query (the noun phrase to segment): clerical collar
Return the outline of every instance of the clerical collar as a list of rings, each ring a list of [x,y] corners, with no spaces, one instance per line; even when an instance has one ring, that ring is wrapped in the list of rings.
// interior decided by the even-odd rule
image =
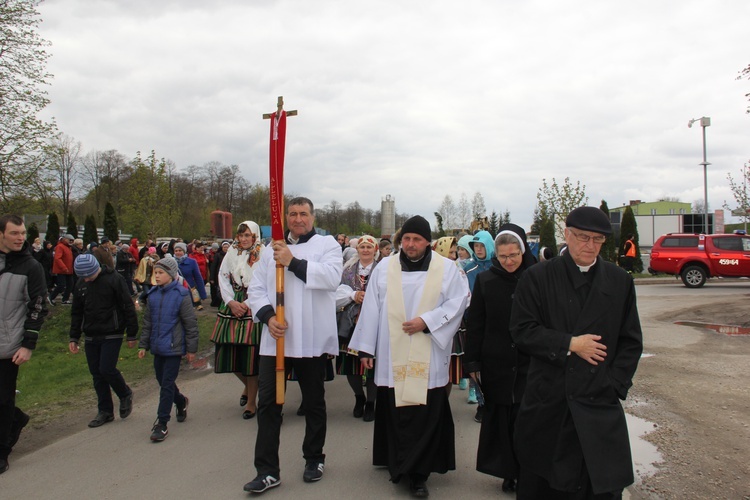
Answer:
[[[590,272],[589,271],[596,263],[596,259],[593,263],[587,266],[583,266],[576,264],[576,265],[582,273]]]
[[[302,235],[296,239],[292,237],[291,232],[287,230],[286,239],[288,243],[293,244],[298,244],[305,243],[311,239],[316,233],[314,227],[311,231],[306,234]]]
[[[432,251],[428,248],[427,248],[424,255],[419,259],[417,261],[413,261],[408,258],[405,252],[399,252],[399,257],[402,271],[406,272],[423,271],[427,271],[431,258]]]

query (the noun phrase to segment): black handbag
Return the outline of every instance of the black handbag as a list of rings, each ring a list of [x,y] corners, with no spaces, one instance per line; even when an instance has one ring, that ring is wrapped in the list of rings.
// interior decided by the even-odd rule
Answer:
[[[344,307],[342,310],[337,312],[337,320],[338,336],[344,339],[349,339],[356,325],[356,322],[359,310],[358,304],[352,303]]]

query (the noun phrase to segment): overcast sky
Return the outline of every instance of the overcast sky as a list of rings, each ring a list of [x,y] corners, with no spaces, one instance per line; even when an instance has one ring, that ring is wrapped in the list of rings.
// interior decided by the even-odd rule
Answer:
[[[739,71],[750,63],[747,42],[750,1],[681,0],[614,2],[601,1],[415,0],[411,1],[299,0],[158,0],[49,0],[41,5],[42,36],[52,42],[49,70],[54,75],[47,114],[56,118],[60,130],[82,143],[84,151],[115,149],[131,158],[138,150],[173,160],[180,170],[212,161],[237,165],[249,181],[268,184],[268,123],[261,115],[275,110],[277,96],[284,95],[286,107],[300,112],[288,121],[285,190],[310,197],[319,207],[335,200],[378,210],[383,196],[394,195],[398,212],[431,216],[447,193],[456,199],[482,192],[488,211],[510,211],[513,222],[529,227],[542,178],[570,178],[585,184],[590,205],[605,199],[612,209],[636,198],[649,202],[668,195],[689,203],[703,198],[702,143],[700,126],[687,127],[688,119],[709,116],[713,121],[707,132],[709,207],[718,208],[731,197],[726,176],[729,171],[737,178],[750,155],[748,101],[750,82],[736,80]]]

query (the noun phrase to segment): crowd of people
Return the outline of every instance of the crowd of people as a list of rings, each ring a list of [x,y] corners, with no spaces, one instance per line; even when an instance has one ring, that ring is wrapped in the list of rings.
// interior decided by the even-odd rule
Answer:
[[[354,398],[352,417],[374,423],[372,464],[386,467],[394,484],[404,480],[413,497],[428,497],[428,476],[455,470],[455,432],[450,403],[451,386],[469,387],[468,403],[477,403],[476,419],[481,425],[475,469],[502,479],[501,489],[520,498],[618,498],[634,479],[625,419],[619,400],[626,397],[641,354],[642,340],[632,276],[597,256],[612,227],[599,208],[582,206],[567,215],[565,233],[567,252],[538,264],[522,228],[508,222],[493,237],[488,231],[433,240],[429,221],[418,215],[407,220],[393,238],[323,236],[314,229],[314,202],[299,196],[287,204],[285,239],[263,244],[258,224],[250,219],[239,224],[234,239],[207,246],[202,242],[120,242],[104,240],[85,249],[80,241],[65,234],[52,251],[46,242],[25,243],[23,220],[8,215],[0,219],[0,307],[7,309],[11,295],[27,294],[17,324],[5,326],[13,341],[0,347],[0,473],[8,468],[7,458],[29,417],[15,406],[15,381],[19,366],[29,359],[47,309],[62,294],[62,304],[72,304],[69,352],[76,354],[82,337],[98,403],[98,413],[88,426],[98,427],[114,420],[112,390],[119,399],[119,417],[126,418],[132,411],[133,393],[116,366],[123,339],[143,357],[151,353],[161,396],[150,438],[155,443],[166,439],[173,406],[179,423],[186,421],[189,399],[175,385],[182,357],[192,360],[199,347],[196,313],[207,299],[218,311],[210,339],[214,346],[214,372],[236,375],[242,419],[257,419],[254,463],[257,474],[243,489],[256,495],[281,484],[279,448],[283,409],[277,402],[277,340],[284,338],[284,380],[299,383],[303,401],[296,413],[305,417],[303,482],[317,482],[324,477],[327,418],[324,383],[336,373],[345,376]],[[284,270],[283,321],[277,308],[277,266]],[[13,273],[23,273],[25,279],[5,283]],[[145,309],[139,326],[136,307]]]

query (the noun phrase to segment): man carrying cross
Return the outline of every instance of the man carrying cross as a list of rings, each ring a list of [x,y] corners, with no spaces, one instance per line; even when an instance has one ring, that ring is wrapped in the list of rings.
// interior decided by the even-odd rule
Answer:
[[[378,360],[375,369],[375,382],[378,387],[374,432],[373,465],[388,467],[393,482],[397,484],[404,475],[409,477],[411,495],[418,497],[428,497],[426,482],[431,472],[444,473],[455,468],[455,447],[453,422],[446,389],[453,337],[459,326],[469,295],[467,282],[453,262],[430,250],[431,233],[429,223],[420,215],[406,221],[401,230],[401,253],[383,259],[372,272],[359,319],[348,347],[359,351],[363,366],[372,369],[374,355]]]
[[[326,434],[326,413],[324,380],[328,355],[335,356],[338,352],[338,345],[335,312],[335,292],[340,282],[343,267],[340,247],[333,237],[318,235],[314,228],[314,205],[308,198],[298,197],[289,201],[286,216],[288,230],[283,240],[274,240],[262,254],[248,289],[248,304],[258,320],[264,324],[260,346],[259,382],[258,430],[255,448],[255,465],[258,477],[244,486],[246,492],[259,493],[280,484],[279,441],[283,406],[276,404],[276,380],[275,376],[277,339],[285,338],[285,366],[287,371],[294,369],[302,394],[306,425],[305,435],[302,447],[306,464],[303,476],[304,482],[314,482],[322,479],[325,457],[323,450]],[[278,262],[284,266],[285,282],[285,319],[283,323],[277,320],[275,277],[275,267]]]

